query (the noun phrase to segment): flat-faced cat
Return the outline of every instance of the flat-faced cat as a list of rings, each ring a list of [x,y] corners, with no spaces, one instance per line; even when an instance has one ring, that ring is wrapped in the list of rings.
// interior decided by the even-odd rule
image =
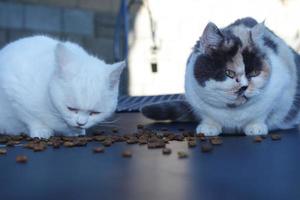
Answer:
[[[82,48],[75,43],[59,41],[45,36],[34,36],[15,41],[5,46],[0,52],[0,132],[8,134],[18,134],[22,132],[28,133],[32,137],[40,137],[47,138],[56,133],[68,135],[78,135],[85,134],[86,129],[104,120],[113,113],[117,105],[118,89],[120,75],[125,65],[123,62],[110,65],[99,59],[89,54]]]
[[[207,24],[202,35],[195,45],[187,63],[185,78],[185,96],[194,113],[198,118],[200,122],[196,129],[197,133],[203,133],[208,136],[218,135],[221,133],[228,133],[243,132],[247,135],[262,135],[267,134],[269,130],[291,128],[300,122],[300,117],[299,113],[300,105],[300,56],[262,23],[258,23],[252,18],[245,18],[236,21],[232,24],[224,28],[220,29],[213,23]],[[144,114],[150,117],[151,106],[148,106],[145,110]],[[160,105],[154,105],[157,111]],[[173,110],[169,108],[163,110]],[[179,111],[177,107],[177,116]]]

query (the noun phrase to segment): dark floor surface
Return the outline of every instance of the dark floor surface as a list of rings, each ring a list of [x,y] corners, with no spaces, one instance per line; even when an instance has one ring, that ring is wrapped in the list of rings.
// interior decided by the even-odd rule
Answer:
[[[161,149],[148,150],[146,146],[134,145],[119,143],[107,148],[104,154],[92,154],[92,147],[100,145],[96,142],[90,143],[87,147],[65,148],[56,149],[48,148],[45,152],[35,153],[21,147],[8,148],[8,154],[0,157],[0,200],[20,199],[25,200],[46,200],[50,199],[77,200],[101,199],[106,200],[228,200],[300,200],[300,137],[298,131],[294,129],[286,131],[279,131],[283,138],[279,141],[272,141],[269,137],[261,143],[253,143],[253,138],[244,136],[229,136],[223,137],[223,144],[214,148],[212,153],[201,153],[200,144],[198,140],[198,146],[192,149],[188,148],[186,142],[171,142],[168,146],[174,151],[170,156],[162,155]],[[176,130],[180,127],[192,130],[196,124],[156,124],[137,113],[118,114],[119,119],[117,123],[122,133],[136,131],[136,124],[141,123],[153,128],[167,127],[171,130]],[[25,164],[16,164],[15,157],[20,154],[28,155],[29,161]],[[190,157],[186,159],[178,159],[176,152],[181,150],[188,152]],[[131,149],[133,153],[132,158],[124,158],[120,156],[124,149]]]

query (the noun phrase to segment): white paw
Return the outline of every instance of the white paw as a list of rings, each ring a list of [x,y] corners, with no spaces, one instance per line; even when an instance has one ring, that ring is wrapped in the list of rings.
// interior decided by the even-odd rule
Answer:
[[[247,125],[244,129],[245,134],[250,136],[253,135],[267,135],[268,133],[268,126],[267,128],[266,124],[262,123],[255,123]]]
[[[39,128],[41,129],[37,129],[31,130],[30,135],[31,137],[35,137],[48,139],[51,135],[52,137],[53,131],[51,129],[43,128]]]
[[[83,129],[78,131],[76,130],[77,131],[72,131],[70,135],[75,136],[85,136],[86,134],[86,129]]]
[[[219,135],[222,131],[222,127],[216,124],[211,124],[203,123],[202,125],[202,123],[198,125],[196,129],[196,133],[202,133],[206,136],[215,136]]]

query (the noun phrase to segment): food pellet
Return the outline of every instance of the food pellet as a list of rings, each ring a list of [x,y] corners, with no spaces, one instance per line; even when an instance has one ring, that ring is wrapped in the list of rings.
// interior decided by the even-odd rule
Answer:
[[[195,140],[191,140],[189,141],[188,142],[188,147],[192,148],[195,147],[197,146],[195,145],[197,145]]]
[[[4,148],[0,148],[0,155],[3,155],[7,153],[7,150]]]
[[[257,136],[254,138],[254,142],[258,143],[262,142],[263,138],[261,136]]]
[[[96,153],[103,153],[104,151],[104,147],[95,147],[94,149],[93,147],[93,152]]]
[[[74,147],[76,145],[74,143],[70,141],[66,141],[66,143],[65,141],[63,145],[66,147]]]
[[[27,156],[23,155],[18,155],[16,158],[16,162],[21,163],[26,163],[28,159]]]
[[[271,139],[274,140],[281,140],[281,136],[278,134],[271,134]]]
[[[210,140],[211,144],[216,145],[221,145],[223,142],[221,138],[219,137],[212,137]]]
[[[205,143],[201,145],[201,151],[205,153],[207,152],[211,152],[213,150],[213,146],[209,143]]]
[[[186,152],[180,151],[178,153],[177,151],[178,158],[187,158],[188,156],[188,154]]]
[[[164,148],[163,147],[162,152],[164,155],[168,155],[172,153],[172,150],[169,148]]]
[[[112,145],[112,141],[110,140],[106,140],[102,142],[103,145],[107,147],[111,146]]]
[[[126,158],[131,157],[132,157],[132,152],[130,150],[126,150],[122,152],[122,156],[124,157],[128,157]]]

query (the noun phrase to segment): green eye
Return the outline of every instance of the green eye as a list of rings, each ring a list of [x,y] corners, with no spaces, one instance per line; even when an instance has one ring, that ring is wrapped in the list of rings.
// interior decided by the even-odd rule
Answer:
[[[255,70],[251,72],[250,72],[248,76],[251,77],[255,77],[259,75],[260,75],[260,71],[256,70]]]
[[[226,76],[231,77],[229,78],[233,78],[237,75],[236,74],[234,71],[230,70],[226,70],[225,72]]]

